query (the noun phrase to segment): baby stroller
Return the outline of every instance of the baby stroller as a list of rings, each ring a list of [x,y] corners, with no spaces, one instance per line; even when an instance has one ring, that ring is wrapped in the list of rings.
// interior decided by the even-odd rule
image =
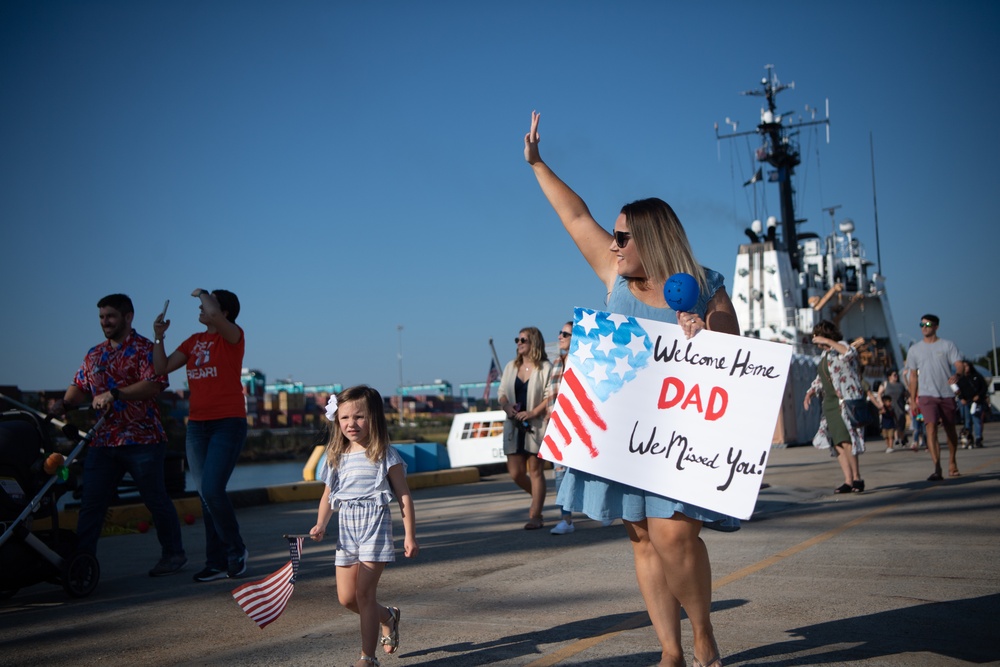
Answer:
[[[89,432],[81,437],[74,427],[65,424],[63,432],[75,445],[63,464],[48,475],[44,469],[46,453],[52,451],[48,435],[48,418],[42,419],[27,410],[12,410],[0,413],[0,600],[12,596],[21,588],[44,581],[62,586],[70,596],[80,598],[90,595],[99,583],[100,567],[95,555],[76,552],[77,540],[75,532],[58,527],[57,499],[67,490],[66,480],[69,466],[91,440],[103,421],[103,415]],[[33,519],[47,518],[51,521],[51,529],[31,531]]]

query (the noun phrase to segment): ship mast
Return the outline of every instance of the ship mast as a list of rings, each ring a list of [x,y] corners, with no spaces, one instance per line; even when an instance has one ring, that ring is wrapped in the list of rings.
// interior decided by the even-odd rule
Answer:
[[[798,147],[792,139],[791,120],[788,125],[784,124],[785,116],[791,115],[776,113],[776,94],[786,89],[794,89],[795,83],[781,84],[774,73],[774,65],[766,65],[767,76],[762,79],[760,90],[743,91],[743,95],[764,97],[767,105],[761,112],[761,121],[755,130],[751,131],[720,135],[716,124],[716,134],[718,139],[757,134],[764,138],[764,142],[757,150],[757,161],[766,162],[775,168],[779,189],[781,216],[781,239],[784,249],[788,254],[792,269],[797,273],[801,270],[796,227],[798,222],[795,218],[792,179],[795,167],[801,163]],[[829,125],[828,113],[825,119],[798,123],[795,127],[823,124]]]

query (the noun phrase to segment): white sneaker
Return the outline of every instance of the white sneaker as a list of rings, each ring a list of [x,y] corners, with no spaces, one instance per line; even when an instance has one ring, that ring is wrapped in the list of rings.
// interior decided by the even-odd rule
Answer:
[[[575,527],[572,523],[568,523],[566,520],[561,520],[550,532],[551,534],[556,535],[561,535],[573,533],[575,531]]]
[[[885,451],[885,453],[893,453],[894,451],[895,450],[891,447],[887,447],[887,448]]]

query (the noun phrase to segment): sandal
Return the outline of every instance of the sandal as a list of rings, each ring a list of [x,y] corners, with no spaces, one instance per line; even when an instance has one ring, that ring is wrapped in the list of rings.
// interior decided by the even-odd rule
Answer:
[[[865,492],[865,485],[864,480],[854,480],[852,483],[852,492],[857,493]]]
[[[395,653],[399,645],[399,632],[400,610],[395,607],[385,607],[389,612],[392,625],[389,634],[380,636],[380,643],[384,648],[387,654]],[[382,624],[384,627],[389,628],[389,624]]]
[[[716,653],[716,656],[707,663],[701,663],[697,658],[693,658],[693,667],[723,667],[721,660],[721,656]]]
[[[835,489],[834,492],[836,494],[841,494],[848,493],[852,492],[852,486],[845,483]]]
[[[692,655],[693,667],[723,667],[719,650],[717,645],[713,640],[713,646],[715,650],[714,656],[707,663],[702,663],[694,656]]]
[[[957,468],[954,468],[949,471],[949,477],[953,477],[952,478],[961,476],[961,474]]]
[[[375,667],[380,667],[380,663],[379,663],[378,659],[372,656],[368,656],[362,653],[358,661],[362,661],[374,666]]]
[[[943,480],[943,477],[940,472],[935,472],[927,478],[927,481],[939,481]]]
[[[534,530],[541,529],[544,525],[543,519],[540,517],[536,518],[530,518],[528,522],[524,526],[524,530]]]

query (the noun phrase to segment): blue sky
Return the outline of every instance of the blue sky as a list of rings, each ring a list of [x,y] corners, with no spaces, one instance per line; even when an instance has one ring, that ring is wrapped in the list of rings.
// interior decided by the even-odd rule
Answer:
[[[824,207],[840,205],[836,219],[851,217],[872,261],[876,256],[869,136],[874,140],[881,262],[901,340],[918,337],[918,317],[929,310],[943,318],[940,333],[971,357],[986,353],[1000,308],[995,281],[998,208],[988,195],[1000,180],[998,4],[926,2],[785,3],[770,13],[753,3],[603,2],[5,2],[0,5],[0,264],[4,320],[0,329],[0,383],[38,389],[65,387],[89,346],[101,341],[95,302],[108,292],[126,292],[136,301],[136,327],[147,336],[165,298],[171,299],[168,349],[199,328],[193,287],[231,289],[242,299],[247,366],[308,383],[368,383],[388,394],[399,384],[398,325],[402,325],[403,382],[476,382],[486,378],[491,336],[502,362],[510,358],[517,329],[534,324],[551,339],[576,306],[600,307],[604,292],[541,195],[521,153],[532,109],[541,111],[542,157],[587,200],[596,218],[610,226],[623,202],[658,195],[676,207],[700,261],[732,279],[737,247],[753,214],[744,183],[753,171],[745,141],[716,142],[713,125],[731,116],[746,130],[758,123],[761,100],[737,94],[757,87],[767,64],[795,88],[778,97],[782,112],[831,103],[831,143],[804,131],[797,201],[805,232],[830,229]],[[767,213],[779,214],[776,185],[766,189]]]

